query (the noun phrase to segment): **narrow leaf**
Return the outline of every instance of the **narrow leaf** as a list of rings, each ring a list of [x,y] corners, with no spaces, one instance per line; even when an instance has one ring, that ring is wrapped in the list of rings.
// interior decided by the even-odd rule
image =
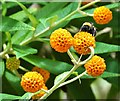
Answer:
[[[26,30],[20,30],[18,31],[13,35],[11,39],[13,45],[14,44],[18,44],[24,40],[25,40],[29,33],[31,35],[30,31]]]
[[[105,78],[118,77],[120,76],[120,74],[116,73],[108,72],[104,72],[101,76],[97,76],[100,77]],[[80,78],[84,79],[88,79],[89,77],[89,79],[96,78],[98,77],[94,77],[87,75],[85,75]]]
[[[8,17],[2,17],[2,22],[0,22],[0,31],[6,31],[4,32],[9,31],[23,30],[35,30],[35,28],[30,26],[30,25],[24,23],[10,18]],[[0,18],[1,18],[1,17],[0,16]],[[1,21],[1,20],[0,19],[0,21]]]
[[[15,100],[20,99],[20,96],[13,95],[9,94],[0,93],[0,101],[2,101],[7,100],[5,101],[10,100],[8,101],[13,100],[11,101]]]
[[[58,74],[62,73],[66,71],[69,71],[73,66],[69,64],[64,62],[56,61],[48,59],[41,58],[37,56],[33,55],[29,55],[21,58],[28,62],[34,65],[42,68],[45,69],[54,74]]]
[[[120,46],[116,45],[108,44],[100,42],[96,42],[95,54],[99,54],[111,52],[116,52],[120,51]]]
[[[47,18],[54,14],[54,13],[64,7],[67,3],[68,2],[52,2],[50,3],[49,3],[45,6],[39,10],[36,16],[38,19],[45,18]]]
[[[54,85],[55,85],[63,78],[70,72],[68,71],[69,72],[65,72],[61,74],[60,74],[57,76],[56,77],[54,81]]]
[[[20,11],[14,14],[10,15],[10,18],[15,19],[21,21],[23,21],[26,17],[27,19],[27,17],[26,13],[22,10],[23,11]],[[37,11],[37,9],[35,8],[29,8],[28,10],[31,14]]]
[[[37,50],[33,48],[26,46],[24,46],[16,45],[14,43],[13,48],[17,58],[19,58],[30,54],[34,54],[37,53]]]
[[[4,73],[5,68],[4,61],[2,60],[0,60],[0,79]]]
[[[12,86],[13,90],[14,91],[18,94],[22,94],[23,92],[23,90],[20,84],[20,78],[15,75],[9,71],[7,69],[5,72],[5,78],[7,79],[8,83],[9,84],[4,84],[4,86],[8,86],[8,85]]]

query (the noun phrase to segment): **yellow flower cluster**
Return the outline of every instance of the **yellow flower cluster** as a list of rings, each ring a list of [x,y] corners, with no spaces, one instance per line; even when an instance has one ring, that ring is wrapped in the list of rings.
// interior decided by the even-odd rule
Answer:
[[[92,76],[98,76],[102,74],[106,69],[106,67],[105,60],[99,56],[96,55],[92,57],[92,59],[87,62],[84,66],[85,67],[88,74]]]
[[[10,70],[15,70],[19,68],[20,64],[20,60],[15,57],[11,57],[7,59],[6,62],[6,68]]]

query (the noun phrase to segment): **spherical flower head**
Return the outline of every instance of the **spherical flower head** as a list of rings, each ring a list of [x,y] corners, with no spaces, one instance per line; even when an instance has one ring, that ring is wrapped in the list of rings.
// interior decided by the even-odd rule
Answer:
[[[46,70],[41,68],[35,67],[33,67],[32,71],[35,71],[39,73],[43,76],[44,82],[46,83],[50,76],[50,73]]]
[[[106,69],[106,67],[105,60],[99,56],[96,55],[92,57],[92,59],[87,62],[84,66],[85,67],[88,74],[92,76],[98,76],[102,74]]]
[[[35,99],[38,99],[44,95],[45,93],[46,92],[42,91],[41,92],[33,96],[32,97],[33,101]],[[49,89],[44,85],[42,88],[42,89],[47,90]]]
[[[87,32],[78,32],[78,33],[74,35],[74,42],[73,46],[77,53],[85,55],[89,53],[90,53],[90,49],[89,48],[90,46],[94,48],[95,46],[95,38],[96,37],[92,36],[93,35]]]
[[[19,68],[20,64],[20,60],[15,57],[11,57],[7,59],[6,62],[6,68],[10,70],[15,70]]]
[[[94,11],[94,13],[93,17],[97,24],[105,24],[109,23],[112,19],[112,12],[109,10],[110,9],[104,6],[103,6],[96,8]]]
[[[51,47],[55,49],[57,52],[61,52],[62,53],[67,52],[67,51],[73,44],[73,38],[70,33],[71,32],[69,32],[65,29],[60,28],[56,30],[51,34],[50,39],[50,43]]]
[[[22,77],[21,81],[21,85],[26,92],[32,92],[33,93],[39,90],[45,85],[44,82],[43,78],[41,74],[37,72],[29,72],[25,73]]]

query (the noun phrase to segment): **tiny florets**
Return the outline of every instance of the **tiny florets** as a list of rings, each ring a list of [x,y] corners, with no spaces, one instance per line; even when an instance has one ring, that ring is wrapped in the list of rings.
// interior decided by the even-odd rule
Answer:
[[[73,38],[70,33],[71,32],[69,32],[65,29],[60,28],[56,30],[51,34],[50,39],[50,43],[52,48],[53,48],[58,52],[63,52],[61,53],[66,52],[67,52],[67,51],[73,44]]]
[[[97,24],[105,24],[109,23],[112,19],[112,12],[109,10],[110,9],[104,6],[103,6],[96,8],[94,11],[94,13],[93,17]]]
[[[22,77],[21,81],[21,85],[26,92],[32,92],[33,93],[39,90],[45,85],[44,82],[43,78],[41,74],[37,72],[29,72],[25,73]]]
[[[38,99],[44,95],[45,93],[46,92],[42,91],[41,92],[33,96],[32,97],[33,101],[35,99]],[[47,90],[49,89],[44,85],[42,88],[42,89]]]
[[[98,76],[102,74],[106,69],[106,67],[105,60],[99,56],[96,55],[92,57],[92,59],[87,62],[84,66],[85,67],[88,74],[92,76]]]
[[[95,37],[90,34],[91,33],[85,32],[77,32],[79,33],[75,34],[74,38],[74,42],[73,46],[77,53],[85,55],[89,53],[90,51],[89,46],[90,48],[90,46],[94,48],[95,46]]]
[[[46,83],[50,76],[50,73],[46,70],[41,68],[35,67],[33,67],[32,71],[35,71],[39,73],[43,76],[44,82]]]
[[[20,64],[20,60],[15,57],[11,57],[7,59],[6,62],[6,68],[10,70],[15,70],[19,68]]]

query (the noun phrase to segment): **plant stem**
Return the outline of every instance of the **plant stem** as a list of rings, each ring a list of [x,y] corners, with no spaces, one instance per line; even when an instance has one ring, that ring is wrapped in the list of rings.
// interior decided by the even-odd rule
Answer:
[[[70,17],[76,13],[77,13],[77,9],[75,10],[63,18],[57,22],[55,22],[52,26],[52,27],[56,26],[61,23],[63,22]]]
[[[84,64],[92,58],[94,54],[94,48],[93,47],[89,47],[91,51],[91,53],[89,57],[85,60],[80,62],[80,63],[77,64],[79,65],[83,65]]]
[[[89,57],[85,60],[84,61],[74,65],[73,67],[63,79],[62,79],[49,90],[48,89],[48,93],[44,94],[38,101],[42,100],[40,99],[45,99],[51,94],[52,94],[53,91],[57,89],[60,85],[62,83],[75,71],[78,67],[84,64],[90,59],[91,59],[91,58],[94,54],[94,48],[90,47],[91,53]],[[86,72],[84,72],[84,73],[78,76],[77,78],[76,76],[74,80],[74,78],[70,81],[66,83],[72,82],[77,79],[81,77],[81,75],[83,75],[82,76],[86,74]]]
[[[38,101],[40,101],[42,99],[46,99],[53,91],[57,89],[57,87],[69,77],[72,73],[73,72],[78,68],[78,65],[75,65],[63,79],[62,79],[55,85],[49,90],[48,89],[48,94],[44,94]]]
[[[71,61],[74,63],[72,64],[77,64],[77,62],[71,53],[69,49],[67,52],[67,53],[71,59]]]
[[[0,57],[5,57],[5,54],[9,51],[10,51],[11,46],[12,48],[11,39],[11,34],[8,32],[4,33],[6,34],[8,41],[7,47],[4,43],[5,47],[4,45],[4,52],[3,50],[0,54]]]
[[[20,69],[26,72],[29,72],[29,70],[21,66],[19,66],[19,70]]]
[[[89,3],[85,5],[78,9],[82,10],[96,3],[102,1],[100,0],[96,0],[94,1]]]
[[[83,72],[83,73],[72,79],[60,84],[58,87],[58,88],[70,83],[78,79],[86,74],[86,71]]]
[[[81,54],[78,60],[78,64],[81,60],[82,56],[82,54]]]
[[[21,45],[25,45],[29,43],[34,40],[42,34],[49,30],[50,27],[48,27],[41,32],[35,35],[33,36],[35,37],[31,37],[24,41],[19,44]]]
[[[79,8],[78,12],[86,16],[90,16],[93,17],[93,14],[85,13],[87,12],[81,11]]]

